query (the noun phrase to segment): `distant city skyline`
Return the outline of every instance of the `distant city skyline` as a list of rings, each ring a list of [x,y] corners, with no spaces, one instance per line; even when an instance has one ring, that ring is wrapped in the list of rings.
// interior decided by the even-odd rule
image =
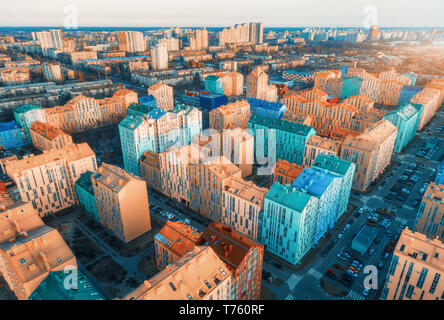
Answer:
[[[364,27],[370,14],[365,8],[372,10],[377,9],[377,24],[382,27],[444,27],[444,3],[440,0],[422,0],[420,8],[417,1],[409,0],[404,1],[400,0],[385,1],[381,0],[356,0],[352,2],[345,0],[328,1],[318,0],[311,1],[277,0],[272,2],[263,0],[249,1],[228,0],[210,3],[203,0],[193,0],[185,1],[173,0],[153,2],[103,0],[89,1],[83,0],[73,1],[61,0],[56,2],[48,0],[42,0],[38,2],[26,0],[0,2],[0,26],[62,26],[67,15],[65,11],[66,6],[74,6],[78,14],[77,19],[79,27],[161,27],[174,26],[197,27],[222,27],[250,21],[263,21],[265,27]]]

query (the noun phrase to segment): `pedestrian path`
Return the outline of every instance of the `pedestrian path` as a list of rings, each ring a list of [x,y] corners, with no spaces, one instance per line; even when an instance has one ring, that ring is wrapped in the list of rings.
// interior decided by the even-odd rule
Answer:
[[[347,296],[346,299],[351,300],[364,300],[365,298],[365,297],[359,294],[352,290],[351,290]]]
[[[294,274],[287,280],[288,287],[289,285],[290,290],[293,290],[297,285],[302,278],[301,276],[298,276]]]
[[[322,273],[313,268],[312,268],[306,273],[313,277],[317,279],[321,279],[323,275]]]
[[[293,300],[296,298],[292,295],[290,294],[284,299],[287,300]]]
[[[396,217],[395,221],[399,222],[401,224],[407,224],[407,219],[403,218],[402,218],[398,216],[399,217]]]

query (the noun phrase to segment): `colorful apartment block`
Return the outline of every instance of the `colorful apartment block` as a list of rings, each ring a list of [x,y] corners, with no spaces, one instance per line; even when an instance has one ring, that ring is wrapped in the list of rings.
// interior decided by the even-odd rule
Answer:
[[[439,240],[444,241],[444,185],[430,182],[423,196],[422,200],[416,219],[413,231],[423,234],[428,238],[433,239],[437,237]]]
[[[75,97],[69,101],[63,106],[57,106],[50,108],[44,109],[46,114],[46,122],[54,127],[58,128],[69,134],[73,134],[108,125],[117,123],[123,119],[126,115],[128,106],[133,103],[137,103],[137,93],[126,89],[122,89],[114,93],[111,98],[97,99],[92,98],[81,95]]]
[[[234,178],[225,185],[222,193],[222,197],[224,204],[222,208],[221,221],[226,225],[231,227],[239,233],[247,237],[256,241],[260,241],[261,224],[264,199],[268,189],[259,187],[250,181],[246,181],[238,178]]]
[[[339,155],[341,145],[339,141],[330,139],[326,137],[316,136],[318,135],[312,135],[307,141],[305,148],[304,158],[303,165],[306,168],[310,167],[319,154],[327,154],[335,156]]]
[[[381,300],[442,300],[444,289],[444,281],[440,280],[444,272],[444,245],[439,239],[430,240],[423,234],[405,229],[401,235],[394,251],[384,288],[381,295]]]
[[[31,139],[34,146],[42,151],[47,150],[58,149],[62,149],[69,146],[73,144],[72,137],[61,130],[43,122],[35,121],[29,129],[30,131]]]
[[[27,300],[30,296],[41,284],[52,271],[64,271],[66,267],[77,269],[77,263],[75,257],[57,230],[45,225],[31,204],[30,202],[15,204],[0,210],[0,273],[16,296],[20,300]]]
[[[261,287],[264,249],[263,245],[244,236],[236,232],[232,228],[221,223],[217,223],[213,222],[203,231],[201,245],[209,246],[227,266],[232,275],[232,280],[230,298],[232,300],[259,300],[261,296]]]
[[[355,96],[352,96],[344,100],[344,103],[346,103],[356,108],[357,112],[362,113],[366,113],[373,109],[374,105],[374,101],[371,99],[362,94],[359,94]]]
[[[25,141],[23,137],[22,130],[14,120],[10,122],[0,122],[0,145],[4,146],[7,149],[14,149],[19,148],[25,145]]]
[[[202,130],[202,114],[200,110],[190,106],[178,105],[170,111],[165,111],[158,109],[147,109],[148,113],[142,116],[138,115],[133,111],[119,124],[119,129],[124,165],[125,169],[131,173],[138,176],[140,175],[140,168],[139,161],[144,152],[151,151],[158,153],[166,151],[170,147],[190,144],[195,135],[199,134]],[[137,105],[132,105],[131,109],[137,107]],[[140,107],[137,112],[142,112]]]
[[[250,109],[251,113],[267,118],[280,119],[281,117],[287,109],[287,107],[281,103],[277,102],[270,102],[263,100],[251,98],[246,99],[250,105]]]
[[[352,187],[355,169],[355,164],[351,162],[344,160],[332,155],[324,154],[319,154],[315,160],[312,164],[312,168],[318,168],[323,169],[328,171],[332,174],[337,175],[341,177],[341,188],[338,207],[336,220],[338,220],[342,214],[346,212],[348,207],[348,204]]]
[[[160,83],[156,83],[148,88],[148,95],[152,95],[155,99],[157,104],[157,108],[166,111],[173,109],[174,107],[173,87],[170,86],[166,84]]]
[[[305,254],[309,251],[313,244],[313,240],[315,235],[318,205],[318,199],[302,191],[292,187],[275,182],[270,189],[265,198],[262,231],[262,242],[267,250],[272,253],[294,265],[298,264]]]
[[[264,100],[271,102],[277,102],[278,97],[277,92],[277,87],[268,84],[268,76],[265,72],[261,67],[256,67],[248,76],[246,82],[246,98],[254,98]]]
[[[175,262],[187,253],[190,252],[198,245],[202,238],[202,234],[194,230],[185,224],[178,222],[167,221],[163,228],[158,232],[154,238],[154,244],[156,263],[158,270],[163,270],[169,265]]]
[[[423,106],[418,104],[406,104],[399,107],[395,110],[385,115],[383,119],[389,121],[398,128],[397,136],[394,148],[394,152],[400,153],[412,140],[416,134],[417,129],[420,119]]]
[[[290,163],[284,160],[278,159],[275,165],[274,171],[271,177],[271,186],[274,182],[278,182],[283,185],[287,185],[287,184],[291,185],[294,181],[297,178],[304,168],[301,166],[294,163]]]
[[[231,300],[231,283],[232,275],[227,266],[210,247],[199,247],[194,248],[179,259],[174,262],[130,293],[123,299],[128,300]]]
[[[397,135],[398,129],[386,119],[373,124],[375,125],[366,129],[363,133],[356,136],[351,135],[347,135],[341,146],[341,158],[356,164],[355,174],[353,188],[360,191],[366,191],[369,186],[385,169],[390,163]]]
[[[94,153],[87,143],[75,144],[63,149],[55,149],[44,151],[43,154],[26,156],[19,160],[10,161],[5,164],[5,169],[8,175],[14,182],[17,185],[22,201],[31,202],[33,206],[38,212],[40,216],[48,215],[69,207],[77,203],[75,188],[75,182],[79,179],[81,174],[87,171],[95,171],[97,168],[96,158]]]
[[[321,237],[325,235],[328,230],[334,227],[336,220],[339,215],[339,204],[341,192],[341,187],[342,181],[341,177],[335,174],[331,173],[327,170],[315,167],[304,169],[291,186],[297,189],[301,190],[318,199],[318,206],[316,216],[316,230],[313,238],[314,243],[320,240]]]
[[[248,123],[248,127],[253,131],[255,138],[255,144],[256,156],[261,155],[268,157],[274,157],[275,161],[278,159],[286,160],[290,162],[302,165],[305,151],[305,145],[311,135],[315,135],[316,131],[314,128],[297,123],[290,122],[283,120],[266,118],[256,115],[252,115]]]
[[[436,89],[440,91],[440,94],[437,105],[435,109],[436,112],[438,109],[442,104],[444,100],[444,79],[433,78],[430,82],[427,83],[425,87],[428,88],[432,88]]]
[[[354,96],[359,95],[361,90],[361,86],[363,79],[359,77],[347,77],[343,79],[341,93],[340,97],[341,99],[345,99]]]
[[[417,104],[421,104],[423,107],[420,118],[417,130],[422,130],[427,123],[431,120],[434,115],[438,105],[440,96],[440,92],[438,89],[426,87],[411,98],[411,103]]]
[[[92,187],[91,175],[94,173],[90,171],[86,171],[80,175],[80,178],[76,181],[75,186],[78,202],[80,207],[94,219],[94,220],[99,221],[95,199],[93,185]]]
[[[95,198],[99,222],[114,233],[119,239],[126,243],[151,230],[151,224],[146,182],[135,177],[119,167],[103,163],[91,177]]]
[[[223,105],[210,111],[209,116],[209,127],[217,130],[226,129],[230,127],[236,127],[247,128],[248,123],[250,116],[251,111],[250,109],[250,105],[247,100],[240,100],[235,102],[234,102]]]
[[[23,129],[26,137],[27,143],[31,143],[31,138],[29,130],[31,126],[35,121],[46,122],[46,115],[45,111],[42,107],[26,104],[14,110],[14,117],[16,121]]]

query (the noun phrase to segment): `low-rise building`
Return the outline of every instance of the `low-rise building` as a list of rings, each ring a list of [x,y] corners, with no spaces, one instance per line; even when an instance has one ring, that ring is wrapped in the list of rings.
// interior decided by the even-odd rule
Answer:
[[[63,131],[48,124],[43,122],[35,121],[37,122],[33,122],[32,126],[29,128],[32,142],[34,146],[42,151],[47,150],[58,149],[62,149],[69,146],[73,144],[73,141],[71,136]]]

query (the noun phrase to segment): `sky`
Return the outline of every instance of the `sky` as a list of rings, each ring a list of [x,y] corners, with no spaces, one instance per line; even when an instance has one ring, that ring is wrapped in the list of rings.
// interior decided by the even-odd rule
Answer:
[[[61,26],[67,21],[72,21],[70,13],[77,12],[77,22],[80,27],[98,26],[123,27],[155,27],[182,26],[197,27],[201,26],[214,27],[230,26],[239,23],[254,21],[263,21],[265,27],[299,27],[303,26],[324,27],[365,27],[369,21],[376,21],[380,27],[444,27],[444,0],[216,0],[77,0],[0,0],[0,26]]]

